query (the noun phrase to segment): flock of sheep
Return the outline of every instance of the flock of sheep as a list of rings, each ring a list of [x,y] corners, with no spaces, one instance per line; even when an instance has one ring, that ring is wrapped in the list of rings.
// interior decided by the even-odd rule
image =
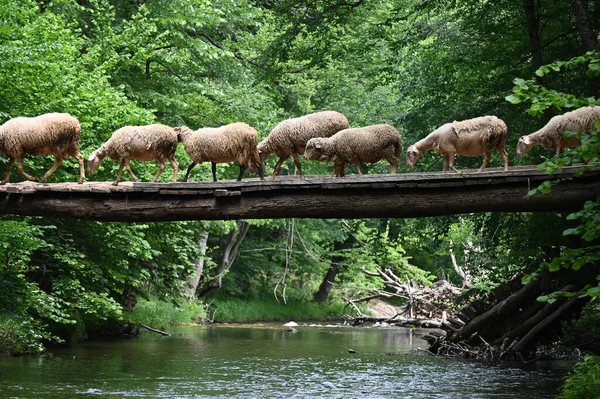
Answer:
[[[118,185],[125,166],[135,182],[139,181],[130,168],[130,159],[141,161],[158,161],[159,169],[152,181],[156,182],[169,161],[174,168],[173,183],[177,180],[178,164],[174,157],[179,142],[183,143],[186,152],[192,161],[183,180],[187,181],[192,168],[199,163],[211,161],[213,178],[216,182],[216,163],[238,162],[240,170],[238,182],[247,168],[252,173],[259,172],[262,181],[264,174],[264,163],[272,153],[279,157],[270,179],[274,179],[282,163],[292,155],[300,176],[304,178],[298,155],[310,160],[334,162],[333,174],[343,178],[346,163],[353,164],[361,175],[360,163],[374,163],[382,159],[391,163],[391,173],[395,173],[400,162],[401,140],[398,130],[388,123],[350,129],[347,118],[337,111],[323,111],[284,121],[278,124],[262,142],[258,143],[258,132],[246,123],[234,123],[216,128],[202,128],[194,131],[184,126],[173,128],[159,124],[144,126],[126,126],[114,132],[109,140],[88,156],[88,173],[93,175],[105,157],[121,162],[117,178],[113,185]],[[22,169],[24,155],[54,155],[55,163],[41,179],[46,182],[66,158],[76,157],[80,167],[79,183],[83,183],[85,176],[83,157],[79,151],[80,125],[76,118],[66,113],[50,113],[35,117],[20,117],[11,119],[0,126],[0,152],[9,158],[6,176],[0,184],[7,183],[16,159],[18,171],[28,180],[38,181]],[[508,170],[508,157],[505,149],[507,130],[506,123],[494,116],[484,116],[473,119],[445,124],[408,148],[406,159],[408,167],[412,168],[424,152],[432,150],[445,156],[443,172],[449,167],[455,171],[454,163],[456,155],[485,157],[479,172],[488,165],[493,151],[498,152],[503,159],[504,170]],[[564,138],[564,132],[575,131],[589,134],[600,119],[600,107],[584,107],[554,117],[539,131],[519,138],[515,155],[520,157],[536,144],[559,154],[567,146],[581,145],[579,138]]]

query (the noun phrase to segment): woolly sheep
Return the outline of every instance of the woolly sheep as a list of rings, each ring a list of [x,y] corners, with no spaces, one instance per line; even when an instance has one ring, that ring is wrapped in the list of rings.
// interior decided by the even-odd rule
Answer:
[[[275,153],[279,158],[274,168],[271,180],[274,180],[277,173],[282,163],[292,156],[301,178],[305,178],[298,158],[298,154],[302,155],[305,151],[306,144],[310,139],[318,137],[329,137],[341,130],[349,128],[349,124],[347,118],[341,113],[334,111],[323,111],[283,121],[276,126],[270,133],[258,146],[261,163],[264,163],[270,154]]]
[[[88,160],[88,171],[90,175],[94,174],[104,158],[109,157],[115,161],[122,160],[116,181],[111,184],[117,186],[120,180],[125,166],[135,182],[140,182],[132,171],[130,165],[130,158],[143,162],[157,160],[159,164],[159,169],[152,181],[156,182],[166,167],[165,159],[170,162],[174,169],[172,181],[176,182],[178,171],[178,163],[174,157],[178,143],[177,134],[173,128],[160,124],[153,124],[144,126],[125,126],[115,131],[109,140],[105,142],[102,146],[90,154]]]
[[[179,138],[192,162],[188,168],[183,182],[187,181],[189,175],[192,169],[196,164],[204,162],[211,162],[212,168],[213,181],[217,182],[216,173],[216,164],[237,161],[240,171],[237,181],[241,181],[244,171],[248,168],[252,174],[259,170],[261,180],[263,180],[263,169],[259,157],[257,149],[258,136],[257,131],[246,123],[234,123],[216,128],[204,128],[194,131],[185,126],[175,128]]]
[[[11,119],[0,126],[0,152],[9,158],[6,177],[0,184],[6,184],[9,180],[12,168],[16,159],[18,171],[27,179],[31,181],[38,181],[38,179],[26,173],[23,169],[22,163],[25,154],[38,155],[47,155],[52,154],[55,158],[55,164],[43,175],[42,180],[46,181],[54,173],[64,160],[72,156],[76,158],[80,167],[80,178],[78,183],[82,184],[85,177],[83,158],[79,151],[79,142],[81,130],[79,122],[76,118],[66,113],[49,113],[34,117],[19,117]]]
[[[454,167],[455,155],[472,156],[485,155],[484,162],[478,171],[485,169],[489,163],[493,151],[498,152],[504,161],[504,170],[508,171],[508,156],[505,149],[507,130],[506,124],[500,119],[494,116],[484,116],[467,120],[444,124],[426,137],[409,147],[407,153],[407,167],[412,168],[426,150],[434,150],[440,154],[446,155],[442,171],[446,171],[448,167],[457,172],[459,171]]]
[[[401,140],[398,130],[389,124],[380,124],[357,128],[351,128],[342,130],[328,138],[311,138],[306,145],[305,158],[310,160],[333,161],[334,165],[333,171],[336,176],[343,177],[345,164],[352,163],[356,168],[358,173],[362,175],[360,163],[374,163],[382,159],[387,160],[391,165],[391,173],[395,173],[400,162]]]
[[[581,140],[576,137],[565,139],[563,134],[568,131],[582,132],[588,134],[592,131],[596,122],[600,120],[600,106],[593,107],[587,106],[554,117],[543,127],[534,133],[520,137],[516,150],[516,155],[521,158],[533,145],[540,145],[549,150],[553,150],[558,157],[565,147],[581,145]]]

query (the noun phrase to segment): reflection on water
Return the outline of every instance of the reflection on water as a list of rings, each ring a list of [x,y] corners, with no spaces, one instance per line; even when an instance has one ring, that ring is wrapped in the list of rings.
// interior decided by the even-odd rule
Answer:
[[[558,363],[536,364],[526,368],[513,364],[492,364],[437,358],[415,349],[426,347],[426,343],[408,329],[331,328],[300,326],[297,333],[284,332],[280,326],[209,326],[179,328],[171,332],[184,334],[179,336],[163,337],[149,332],[136,339],[85,343],[52,350],[52,356],[12,358],[0,358],[0,398],[66,398],[78,396],[98,398],[407,398],[554,398],[567,370],[566,365]],[[351,354],[346,348],[351,348],[359,353]]]

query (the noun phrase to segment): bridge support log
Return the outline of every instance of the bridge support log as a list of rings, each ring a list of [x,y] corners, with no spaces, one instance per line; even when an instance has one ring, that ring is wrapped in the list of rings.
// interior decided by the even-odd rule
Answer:
[[[274,181],[260,181],[252,178],[242,182],[232,181],[176,183],[124,183],[114,186],[107,182],[41,184],[28,182],[0,186],[0,213],[5,214],[78,218],[105,221],[138,221],[213,220],[283,218],[345,218],[418,217],[494,211],[506,212],[569,211],[580,209],[586,200],[594,200],[600,193],[600,167],[593,168],[584,173],[582,177],[572,178],[581,167],[572,166],[564,169],[552,178],[569,179],[553,187],[550,194],[539,194],[529,197],[526,193],[550,177],[532,167],[517,167],[505,172],[495,169],[479,173],[471,170],[460,173],[410,173],[390,175],[370,175],[335,178],[320,176],[309,176],[304,180],[294,176],[280,176]]]

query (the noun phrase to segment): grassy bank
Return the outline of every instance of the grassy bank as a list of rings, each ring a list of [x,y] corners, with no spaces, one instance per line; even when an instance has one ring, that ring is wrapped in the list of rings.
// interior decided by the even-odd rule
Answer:
[[[250,299],[228,298],[226,299],[216,299],[210,302],[208,314],[208,318],[215,321],[234,322],[275,321],[299,321],[332,319],[340,317],[344,312],[344,304],[340,301],[336,301],[326,304],[319,304],[311,302],[288,301],[288,303],[278,302],[272,298]]]
[[[156,328],[163,329],[169,326],[197,323],[205,319],[206,315],[203,307],[201,303],[193,302],[185,302],[180,305],[175,305],[171,303],[154,300],[149,300],[140,299],[131,313],[125,315],[123,317],[134,324],[145,324]]]

